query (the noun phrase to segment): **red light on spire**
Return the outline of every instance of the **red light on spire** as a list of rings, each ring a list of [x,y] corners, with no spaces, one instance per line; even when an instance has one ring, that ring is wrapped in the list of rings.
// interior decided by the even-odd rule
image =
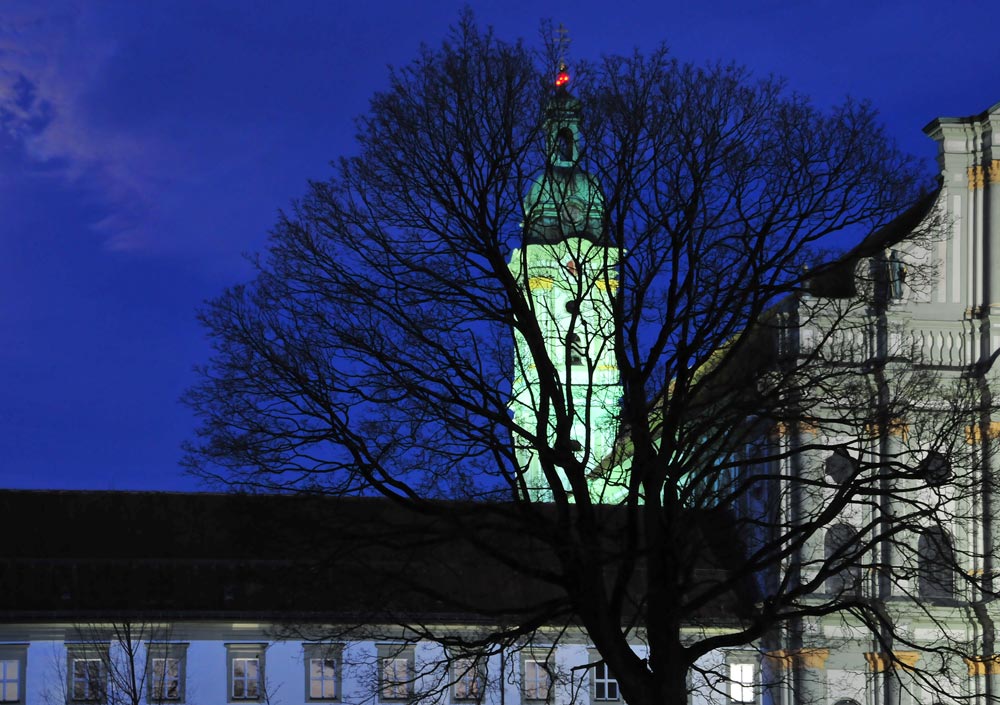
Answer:
[[[567,68],[565,64],[561,64],[555,80],[555,85],[557,88],[565,86],[569,83],[570,77]]]

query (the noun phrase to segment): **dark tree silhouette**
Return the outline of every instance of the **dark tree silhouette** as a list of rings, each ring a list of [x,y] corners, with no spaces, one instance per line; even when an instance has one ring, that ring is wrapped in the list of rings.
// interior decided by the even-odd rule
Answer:
[[[661,51],[577,65],[571,91],[552,88],[551,56],[499,40],[466,17],[439,49],[424,48],[412,64],[396,69],[358,124],[358,150],[281,216],[252,282],[225,292],[202,312],[217,351],[186,398],[203,420],[188,461],[198,474],[244,490],[380,495],[418,514],[452,543],[462,542],[513,575],[547,587],[504,609],[495,629],[457,635],[405,620],[415,634],[478,652],[527,638],[542,626],[581,626],[632,705],[685,703],[692,668],[714,684],[726,678],[703,660],[715,649],[749,646],[782,651],[769,675],[805,678],[808,623],[840,616],[891,656],[904,643],[950,658],[974,648],[953,640],[928,646],[899,631],[887,595],[940,600],[967,552],[933,531],[967,512],[984,446],[966,443],[967,432],[989,416],[980,378],[922,367],[890,311],[903,288],[897,241],[921,248],[936,232],[921,173],[887,138],[869,105],[850,101],[828,110],[733,65],[689,66]],[[917,292],[928,275],[914,260],[907,266],[905,288]],[[446,581],[423,586],[439,600],[450,596]],[[926,550],[940,563],[932,571],[920,566]]]

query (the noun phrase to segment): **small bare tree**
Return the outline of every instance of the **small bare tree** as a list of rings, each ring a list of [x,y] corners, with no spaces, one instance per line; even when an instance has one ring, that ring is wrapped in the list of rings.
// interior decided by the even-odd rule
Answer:
[[[169,648],[170,626],[141,620],[122,619],[80,624],[75,625],[73,639],[66,644],[69,654],[65,669],[66,697],[61,701],[92,700],[110,705],[139,705],[143,702],[167,701],[178,698],[183,684],[182,661]]]

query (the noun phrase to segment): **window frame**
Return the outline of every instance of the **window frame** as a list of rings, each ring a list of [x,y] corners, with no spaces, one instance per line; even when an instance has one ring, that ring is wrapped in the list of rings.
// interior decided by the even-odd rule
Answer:
[[[844,557],[858,554],[859,532],[851,523],[841,522],[827,527],[824,534],[824,565],[829,568],[836,563],[841,563],[840,569],[833,573],[826,579],[824,587],[827,594],[849,597],[856,597],[862,594],[863,586],[863,568],[859,560],[849,561]]]
[[[552,701],[555,684],[551,652],[530,651],[521,653],[520,669],[521,693],[523,701],[535,703],[547,703]],[[533,685],[534,696],[529,695],[528,686],[528,678],[529,664],[540,667],[539,671],[547,676],[547,685],[544,697],[538,697],[537,688],[539,681],[536,674]]]
[[[343,680],[342,676],[343,654],[344,645],[340,643],[303,642],[305,697],[306,702],[336,702],[342,700],[342,690]],[[312,664],[314,660],[334,660],[333,689],[333,695],[312,696]],[[328,681],[322,677],[319,683],[323,684]]]
[[[146,648],[146,670],[145,674],[146,686],[146,700],[150,703],[184,703],[186,699],[186,687],[187,665],[186,660],[188,643],[172,642],[149,642]],[[157,686],[157,680],[154,673],[154,663],[158,660],[176,660],[178,664],[178,696],[173,698],[154,695],[154,690]],[[161,681],[161,686],[167,682],[165,676]]]
[[[958,588],[956,565],[956,553],[953,540],[950,534],[938,525],[933,525],[919,532],[917,539],[917,595],[919,599],[935,602],[955,600]]]
[[[108,694],[108,681],[107,664],[109,656],[109,647],[102,644],[66,644],[66,703],[106,703]],[[89,685],[86,693],[78,697],[76,686],[84,681],[77,678],[76,667],[77,662],[96,662],[98,666],[97,687],[95,692],[91,692]],[[92,678],[88,675],[85,681],[90,682]]]
[[[0,665],[0,705],[22,705],[26,702],[25,698],[26,684],[26,665],[28,644],[0,644],[0,662],[15,662],[17,692],[18,698],[10,700],[4,700],[5,686],[12,681],[7,677],[8,673],[5,666]]]
[[[478,703],[483,701],[485,697],[487,672],[484,660],[473,655],[453,655],[449,666],[452,680],[451,689],[451,698],[454,702],[469,703]],[[467,687],[466,683],[467,679],[471,679],[471,684],[476,686],[469,691],[472,694],[460,694],[460,686]]]
[[[603,703],[620,703],[622,699],[622,689],[607,663],[598,656],[598,660],[591,663],[590,674],[590,698],[592,702]],[[608,695],[608,690],[612,686],[615,693],[613,697]],[[598,691],[603,686],[605,695],[600,695]]]
[[[380,644],[376,646],[378,651],[377,666],[377,698],[379,702],[389,702],[394,703],[410,701],[413,697],[415,690],[415,654],[413,645],[403,644]],[[390,661],[397,664],[402,662],[405,673],[403,681],[396,680],[399,675],[394,672],[392,681],[386,678],[386,666]],[[390,695],[389,689],[394,689]]]
[[[727,695],[728,701],[735,705],[751,705],[758,702],[760,669],[758,661],[748,655],[728,658],[726,663],[727,671],[726,677]],[[751,677],[749,682],[737,677],[737,670],[750,668]],[[750,698],[744,697],[749,693]]]
[[[265,700],[266,680],[266,662],[265,658],[267,645],[263,643],[225,643],[227,654],[227,702],[259,702]],[[235,665],[237,661],[257,659],[257,673],[256,677],[257,685],[256,696],[235,696],[235,685],[237,681],[234,671]],[[248,679],[244,677],[244,684],[249,683]]]

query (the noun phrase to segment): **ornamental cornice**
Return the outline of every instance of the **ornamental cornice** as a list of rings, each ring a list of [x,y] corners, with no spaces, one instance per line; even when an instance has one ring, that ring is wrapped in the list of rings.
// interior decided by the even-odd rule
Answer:
[[[980,165],[976,165],[967,168],[967,173],[968,189],[971,191],[982,189],[984,184],[984,168]]]
[[[921,655],[918,651],[897,651],[888,653],[884,652],[868,652],[864,653],[864,657],[868,665],[870,671],[874,673],[880,673],[893,668],[901,668],[904,670],[914,670],[915,666]]]
[[[830,650],[826,648],[801,648],[768,652],[766,656],[778,662],[782,668],[797,667],[818,670],[825,670]]]
[[[993,655],[991,656],[975,656],[963,658],[968,668],[968,672],[970,676],[992,675],[1000,674],[1000,655]]]
[[[975,444],[983,441],[983,424],[975,424],[965,426],[965,438],[967,444]],[[1000,421],[991,421],[988,426],[987,435],[988,440],[995,440],[1000,437]]]
[[[988,164],[988,181],[992,184],[1000,184],[1000,160],[994,159]]]

